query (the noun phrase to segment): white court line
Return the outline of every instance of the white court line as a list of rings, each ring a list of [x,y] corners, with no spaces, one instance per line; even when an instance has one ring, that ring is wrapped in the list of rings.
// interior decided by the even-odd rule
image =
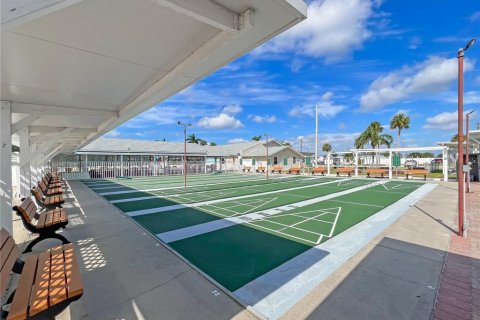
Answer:
[[[367,206],[380,208],[384,208],[384,206],[369,204],[354,202],[338,200],[329,200],[332,201],[341,203],[345,203],[357,205]]]
[[[110,192],[98,193],[98,194],[103,196],[108,195],[125,194],[137,192],[149,192],[165,190],[176,189],[182,189],[185,187],[183,186],[169,186],[167,187],[158,188],[150,189],[131,190],[121,191],[114,191]],[[211,186],[236,183],[248,182],[265,181],[265,179],[251,179],[249,180],[242,180],[226,182],[215,183],[205,184],[199,184],[195,185],[188,189],[190,190],[206,186]],[[278,177],[276,178],[271,179],[273,180],[277,180],[289,178],[291,177]]]
[[[266,318],[271,319],[277,319],[305,296],[309,292],[327,278],[379,234],[395,221],[414,204],[420,200],[437,186],[433,184],[426,184],[389,206],[339,234],[333,238],[312,248],[259,277],[233,292],[242,301]]]
[[[258,194],[250,194],[247,195],[222,199],[211,200],[197,203],[177,205],[161,207],[128,212],[125,213],[130,216],[135,216],[148,214],[161,212],[183,208],[189,207],[191,208],[218,203],[255,197],[261,196]],[[334,183],[337,181],[327,181],[329,182],[324,182],[316,184],[305,186],[295,187],[267,192],[261,194],[262,196],[272,194],[285,192],[289,191],[315,187],[328,184]]]
[[[381,183],[381,181],[377,181],[368,184],[353,188],[318,197],[317,198],[309,199],[295,203],[295,207],[292,207],[292,204],[288,204],[280,207],[267,209],[259,212],[247,214],[242,216],[222,219],[183,228],[161,233],[156,235],[158,238],[167,243],[180,240],[202,234],[222,229],[233,225],[247,223],[253,220],[261,219],[267,216],[275,215],[281,212],[281,210],[291,210],[338,197],[373,187]]]

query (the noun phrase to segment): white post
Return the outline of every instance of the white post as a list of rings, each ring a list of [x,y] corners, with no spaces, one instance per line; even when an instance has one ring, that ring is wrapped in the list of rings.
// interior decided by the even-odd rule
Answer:
[[[327,175],[330,176],[331,169],[330,166],[330,152],[328,152],[327,155]]]
[[[5,229],[11,233],[13,228],[12,215],[12,166],[11,123],[11,109],[10,102],[6,101],[0,101],[0,181],[0,227]]]
[[[393,178],[392,171],[392,151],[389,151],[389,179],[391,180]]]
[[[448,147],[444,147],[442,152],[443,158],[443,181],[446,182],[448,181]]]
[[[30,158],[30,154],[29,131],[28,127],[19,131],[20,145],[20,185],[19,192],[22,197],[28,197],[30,194],[30,189],[33,187],[31,183],[30,161],[26,162],[24,161]]]
[[[315,138],[315,166],[317,166],[318,158],[318,105],[316,105],[316,110],[315,117],[316,121]],[[330,168],[329,165],[328,168]]]
[[[358,159],[359,161],[358,157],[359,159],[358,151],[355,151],[354,153],[355,169],[355,177],[358,177],[358,161],[359,163]]]
[[[119,176],[124,176],[124,168],[123,155],[120,155],[120,172]]]

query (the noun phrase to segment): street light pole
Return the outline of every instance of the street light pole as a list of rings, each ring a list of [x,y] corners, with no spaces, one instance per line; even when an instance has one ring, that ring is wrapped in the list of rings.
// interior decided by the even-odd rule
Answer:
[[[466,114],[466,147],[465,145],[466,151],[466,164],[469,165],[469,115],[476,111],[474,109]],[[468,170],[466,180],[466,193],[470,193],[470,170]]]
[[[188,123],[184,123],[180,121],[178,121],[177,124],[183,126],[184,128],[184,155],[183,160],[184,166],[184,189],[188,188],[187,187],[187,166],[186,147],[186,130],[187,126],[192,126],[192,125]]]
[[[464,183],[465,179],[463,175],[463,129],[463,67],[464,53],[475,43],[476,39],[472,38],[468,43],[465,48],[460,48],[457,55],[458,63],[458,131],[457,135],[458,145],[458,166],[457,170],[458,190],[458,235],[463,237],[464,233]]]
[[[264,134],[264,136],[266,139],[266,162],[267,160],[266,167],[266,178],[268,181],[269,177],[269,149],[268,142],[269,144],[269,139],[271,136],[267,134]]]

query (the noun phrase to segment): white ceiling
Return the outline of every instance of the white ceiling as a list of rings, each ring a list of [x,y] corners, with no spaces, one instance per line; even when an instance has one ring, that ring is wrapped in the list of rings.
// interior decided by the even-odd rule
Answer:
[[[58,152],[73,152],[122,123],[162,101],[304,19],[306,15],[306,4],[299,0],[56,0],[1,0],[1,100],[11,101],[13,131],[29,128],[31,139],[41,148],[42,140],[52,139],[51,133],[61,133],[64,140],[46,144],[50,149],[44,152],[57,148]]]

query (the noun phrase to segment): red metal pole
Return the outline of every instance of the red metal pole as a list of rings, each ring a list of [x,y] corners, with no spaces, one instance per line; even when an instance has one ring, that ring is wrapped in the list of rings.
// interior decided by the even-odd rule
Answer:
[[[187,187],[187,166],[186,149],[186,125],[184,125],[184,189],[188,188]]]
[[[465,160],[466,165],[469,165],[469,113],[467,113],[466,116],[466,147],[465,145],[466,153],[466,162]],[[470,172],[467,172],[466,177],[466,193],[469,193],[470,191]]]
[[[457,56],[458,60],[458,135],[457,133],[458,140],[458,166],[457,170],[458,190],[458,235],[463,237],[464,231],[464,182],[465,180],[463,176],[463,64],[464,50],[460,49]]]

